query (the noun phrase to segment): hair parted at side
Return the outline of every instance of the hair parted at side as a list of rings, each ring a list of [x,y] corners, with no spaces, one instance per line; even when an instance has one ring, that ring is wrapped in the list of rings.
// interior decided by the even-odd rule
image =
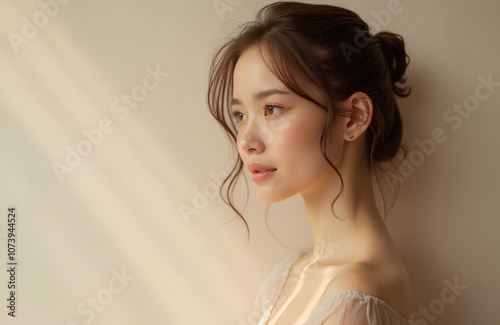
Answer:
[[[256,21],[243,25],[240,33],[227,42],[215,52],[209,75],[207,102],[210,112],[222,127],[232,142],[236,144],[237,128],[230,114],[230,102],[232,95],[233,74],[236,63],[243,52],[252,46],[258,45],[261,51],[265,51],[269,58],[268,67],[285,86],[298,95],[324,108],[327,112],[327,119],[319,144],[324,158],[340,177],[341,191],[333,201],[331,206],[342,192],[344,184],[339,171],[327,157],[328,144],[327,137],[331,130],[335,116],[346,114],[336,107],[336,103],[346,99],[358,91],[366,93],[373,102],[373,114],[371,123],[367,131],[367,156],[372,170],[382,162],[391,161],[401,148],[406,155],[406,150],[401,146],[402,134],[402,122],[395,96],[404,97],[408,96],[411,89],[403,85],[406,81],[404,75],[410,58],[406,54],[404,40],[400,35],[389,32],[380,32],[375,35],[370,34],[368,25],[355,13],[347,9],[336,6],[295,2],[276,2],[262,8],[257,14]],[[249,234],[248,224],[233,204],[232,197],[236,180],[243,168],[243,161],[239,157],[232,170],[221,186],[220,193],[224,201],[242,218]],[[313,98],[311,94],[305,92],[305,85],[312,85],[320,91],[323,99]],[[227,185],[227,192],[223,195],[223,187]],[[379,179],[375,172],[378,184]]]

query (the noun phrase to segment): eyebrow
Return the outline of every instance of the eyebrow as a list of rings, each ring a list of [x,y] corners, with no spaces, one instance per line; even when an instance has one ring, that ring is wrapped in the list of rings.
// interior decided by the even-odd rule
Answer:
[[[276,94],[291,94],[290,92],[274,88],[270,88],[272,89],[265,90],[260,92],[253,95],[254,100],[260,100],[269,96]],[[231,103],[231,105],[242,105],[241,101],[240,100],[236,98],[232,98]]]

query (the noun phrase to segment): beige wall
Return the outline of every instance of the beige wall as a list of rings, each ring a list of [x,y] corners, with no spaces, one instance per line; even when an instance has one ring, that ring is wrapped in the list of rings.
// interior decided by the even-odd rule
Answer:
[[[212,0],[180,1],[65,1],[44,0],[45,10],[38,1],[2,1],[0,3],[0,137],[2,153],[0,179],[0,260],[5,268],[7,255],[7,206],[17,206],[17,318],[14,322],[1,307],[0,324],[74,325],[79,324],[245,324],[258,286],[274,264],[289,253],[267,230],[263,216],[266,206],[257,200],[250,182],[250,202],[245,214],[251,229],[251,242],[247,243],[244,228],[239,221],[230,222],[233,213],[214,195],[217,176],[225,172],[229,154],[223,133],[209,115],[205,103],[207,73],[212,51],[236,24],[251,19],[257,9],[269,1],[224,0],[227,11],[217,14]],[[498,149],[500,88],[498,1],[356,0],[322,2],[345,5],[380,27],[403,34],[412,60],[407,74],[414,94],[400,102],[405,126],[404,142],[410,147],[406,184],[392,215],[393,225],[389,227],[412,278],[413,306],[419,324],[491,324],[500,322],[497,310],[500,267],[498,256],[500,154]],[[269,208],[269,224],[275,235],[288,247],[308,250],[311,244],[307,216],[298,197]],[[441,132],[440,142],[422,151],[417,143],[432,138],[434,132]],[[7,297],[8,272],[0,272],[0,297]],[[446,281],[463,285],[456,297],[447,288]],[[477,86],[489,78],[498,83],[476,92]],[[455,105],[465,105],[470,108],[461,114],[453,111]],[[179,208],[192,207],[191,216],[183,216]],[[238,193],[241,202],[245,196],[245,186]],[[83,158],[68,154],[72,150],[82,153]],[[60,167],[58,179],[53,165]]]

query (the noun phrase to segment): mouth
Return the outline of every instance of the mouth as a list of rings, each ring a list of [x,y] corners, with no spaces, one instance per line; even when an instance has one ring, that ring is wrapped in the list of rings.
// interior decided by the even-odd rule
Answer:
[[[252,173],[252,178],[253,182],[258,183],[262,182],[268,179],[274,175],[277,170],[278,169],[265,169],[267,170],[256,171]]]
[[[259,163],[253,162],[252,162],[248,164],[248,168],[249,170],[252,174],[256,174],[268,172],[277,170],[278,169],[268,166]]]
[[[274,171],[278,169],[270,168],[272,169],[264,169],[256,170],[252,171],[252,174],[264,173],[265,172]]]
[[[248,168],[249,170],[252,174],[252,179],[255,183],[259,183],[264,181],[268,179],[273,175],[274,175],[277,170],[276,168],[271,167],[257,163],[253,162],[248,164]]]

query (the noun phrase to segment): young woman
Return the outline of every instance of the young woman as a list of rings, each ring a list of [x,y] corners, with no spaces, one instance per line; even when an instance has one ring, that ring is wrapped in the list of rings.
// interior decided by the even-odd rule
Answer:
[[[402,123],[394,95],[407,96],[410,90],[401,86],[406,81],[403,77],[408,61],[402,37],[385,31],[371,36],[368,25],[354,12],[339,7],[291,2],[277,2],[260,10],[255,21],[245,26],[243,30],[216,52],[210,72],[208,98],[210,111],[236,145],[240,158],[223,185],[228,185],[225,201],[244,219],[232,203],[231,194],[237,177],[245,166],[251,174],[260,199],[267,203],[279,202],[298,193],[302,196],[311,221],[315,248],[310,252],[296,251],[277,265],[262,284],[255,302],[254,321],[260,325],[320,324],[379,325],[409,324],[410,306],[410,288],[409,277],[399,258],[379,210],[373,185],[379,185],[381,163],[391,161],[401,147]]]

